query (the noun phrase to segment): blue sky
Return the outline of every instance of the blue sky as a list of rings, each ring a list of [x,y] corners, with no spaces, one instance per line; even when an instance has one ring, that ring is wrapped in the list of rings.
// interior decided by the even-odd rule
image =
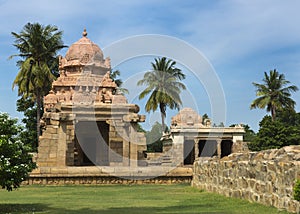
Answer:
[[[49,1],[27,0],[0,0],[0,18],[1,22],[0,35],[0,63],[1,67],[0,90],[0,112],[7,112],[13,117],[23,117],[16,110],[17,90],[12,90],[11,85],[18,71],[15,63],[17,59],[8,60],[9,56],[18,52],[12,45],[14,41],[11,32],[20,32],[23,26],[28,22],[56,25],[59,29],[64,31],[63,40],[66,45],[70,45],[80,39],[83,28],[87,28],[89,38],[102,48],[106,57],[105,49],[113,43],[122,39],[138,35],[149,34],[167,35],[184,41],[201,52],[213,67],[222,85],[226,103],[226,119],[225,124],[240,123],[249,124],[254,130],[258,130],[258,124],[262,117],[266,114],[265,110],[250,110],[249,105],[255,97],[255,90],[251,82],[261,82],[264,72],[275,68],[294,84],[300,87],[300,29],[299,25],[300,17],[300,1],[294,0],[254,0],[250,1],[242,0],[185,0],[161,1],[156,0],[142,1],[138,0],[118,1],[114,0],[106,1],[99,0],[75,1],[68,0],[62,1],[55,0]],[[189,75],[185,82],[189,90],[184,94],[185,106],[190,104],[189,100],[193,101],[191,105],[196,108],[200,114],[211,113],[210,101],[205,88],[199,81],[195,82],[191,71],[183,65],[178,65]],[[140,57],[121,64],[117,68],[121,70],[123,80],[134,78],[137,73],[150,69],[151,57]],[[295,110],[300,111],[300,92],[295,92],[292,97],[298,104]],[[146,124],[151,125],[155,119],[159,120],[159,115],[155,113],[149,115]],[[143,114],[143,103],[134,98],[130,99],[140,105]],[[176,112],[172,111],[167,114],[172,117]],[[67,48],[59,53],[65,55]]]

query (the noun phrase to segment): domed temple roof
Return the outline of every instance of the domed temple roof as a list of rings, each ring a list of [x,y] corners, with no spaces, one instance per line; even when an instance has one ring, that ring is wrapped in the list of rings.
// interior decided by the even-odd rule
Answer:
[[[198,126],[202,127],[202,118],[196,111],[191,108],[183,108],[178,114],[173,117],[172,116],[172,121],[171,125],[174,127],[189,126],[194,126],[194,127]]]
[[[66,54],[65,59],[70,62],[71,61],[78,61],[82,64],[84,64],[96,62],[103,62],[104,60],[102,51],[97,44],[93,43],[90,39],[87,38],[87,33],[85,28],[83,34],[83,37],[76,42],[71,45],[68,50]]]

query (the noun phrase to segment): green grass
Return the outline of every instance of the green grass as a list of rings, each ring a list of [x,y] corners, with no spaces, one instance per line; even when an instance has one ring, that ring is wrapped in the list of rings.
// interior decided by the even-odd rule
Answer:
[[[131,186],[127,185],[108,185],[106,186],[24,186],[17,190],[12,192],[8,192],[4,190],[0,190],[0,213],[96,213],[105,213],[110,214],[129,213],[133,214],[152,213],[181,213],[226,213],[230,214],[235,213],[241,214],[242,213],[248,214],[287,213],[282,211],[280,212],[275,208],[265,206],[254,203],[250,203],[244,200],[234,199],[198,190],[187,185],[135,185]]]

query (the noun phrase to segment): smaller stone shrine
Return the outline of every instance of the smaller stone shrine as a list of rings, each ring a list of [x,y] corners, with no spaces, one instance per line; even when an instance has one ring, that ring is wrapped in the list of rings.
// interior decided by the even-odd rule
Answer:
[[[173,142],[173,146],[175,149],[176,157],[180,159],[176,161],[185,164],[192,164],[197,157],[208,157],[217,156],[221,158],[228,155],[241,149],[239,145],[243,142],[243,136],[245,132],[243,127],[239,125],[234,127],[212,127],[210,119],[203,120],[201,116],[191,108],[183,108],[177,115],[172,118],[171,129],[171,135]]]
[[[38,168],[49,167],[86,166],[139,166],[139,161],[144,158],[144,153],[146,150],[146,144],[144,133],[137,132],[137,123],[145,121],[145,116],[138,114],[140,108],[134,104],[128,104],[124,95],[118,93],[117,86],[110,76],[111,67],[109,58],[104,59],[102,50],[88,38],[85,30],[82,38],[70,46],[65,56],[59,58],[59,66],[60,76],[52,85],[52,89],[47,96],[44,97],[44,114],[42,118],[43,132],[39,143],[37,159]]]
[[[172,118],[170,132],[163,137],[164,143],[163,151],[160,155],[158,154],[149,160],[150,164],[154,163],[156,165],[169,165],[180,166],[193,164],[196,158],[201,157],[211,157],[215,156],[221,158],[235,152],[239,152],[247,149],[246,143],[243,142],[243,136],[245,132],[244,128],[240,125],[233,127],[212,127],[210,119],[203,119],[197,112],[190,108],[183,108],[179,113]]]

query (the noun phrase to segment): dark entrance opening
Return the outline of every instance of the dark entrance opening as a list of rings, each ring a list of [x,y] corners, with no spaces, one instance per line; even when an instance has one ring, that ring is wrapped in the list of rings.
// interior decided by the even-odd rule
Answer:
[[[99,122],[81,121],[76,124],[75,129],[75,151],[74,157],[75,165],[80,166],[91,166],[95,165],[104,166],[109,166],[109,125],[105,122]]]
[[[230,140],[223,140],[221,143],[221,158],[225,156],[227,156],[232,153],[232,146],[233,142]]]
[[[199,140],[198,144],[199,152],[198,157],[211,157],[217,155],[217,141],[215,140]]]
[[[193,163],[195,159],[194,145],[194,141],[192,140],[188,140],[184,142],[184,165],[188,165],[193,164]]]

